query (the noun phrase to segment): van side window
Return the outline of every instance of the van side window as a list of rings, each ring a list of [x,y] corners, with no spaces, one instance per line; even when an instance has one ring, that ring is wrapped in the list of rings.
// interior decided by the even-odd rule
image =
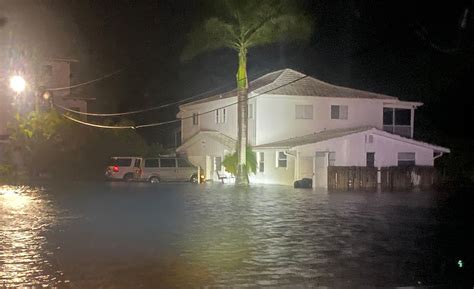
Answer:
[[[186,161],[187,160],[181,159],[177,159],[178,161],[178,167],[190,167],[193,166]]]
[[[160,167],[168,167],[168,168],[172,167],[172,168],[176,167],[176,162],[174,158],[172,159],[160,159]]]
[[[141,164],[141,159],[136,159],[135,162],[134,167],[140,168]]]
[[[145,162],[145,167],[159,167],[159,160],[157,159],[146,159]]]

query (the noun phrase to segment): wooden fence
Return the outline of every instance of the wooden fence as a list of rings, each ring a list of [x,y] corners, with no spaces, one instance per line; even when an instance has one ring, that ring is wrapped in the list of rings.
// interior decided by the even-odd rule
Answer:
[[[436,169],[433,167],[414,166],[410,167],[384,167],[379,169],[371,167],[339,167],[333,166],[328,168],[328,190],[374,190],[379,187],[386,190],[392,190],[409,189],[414,187],[429,188],[436,182]],[[377,179],[378,173],[380,176],[380,186],[378,186]]]

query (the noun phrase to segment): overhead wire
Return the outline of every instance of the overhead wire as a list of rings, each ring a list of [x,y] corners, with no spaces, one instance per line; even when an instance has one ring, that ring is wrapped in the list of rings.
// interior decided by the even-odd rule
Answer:
[[[168,107],[182,103],[205,96],[207,97],[210,94],[220,90],[228,87],[236,82],[232,82],[218,87],[192,96],[181,100],[152,107],[144,109],[137,110],[125,112],[111,113],[93,113],[77,111],[58,104],[53,104],[57,107],[63,110],[76,114],[89,116],[104,117],[109,117],[129,115],[137,114],[141,113],[160,109]],[[260,74],[269,70],[265,70],[255,74],[256,75]]]
[[[78,120],[67,115],[63,114],[66,118],[70,120],[81,124],[90,126],[95,127],[109,129],[133,129],[153,127],[159,126],[167,124],[179,122],[186,119],[190,119],[195,116],[189,116],[178,119],[168,121],[152,123],[139,125],[119,126],[112,126],[96,124]],[[278,89],[287,86],[305,78],[309,76],[306,75],[289,82],[273,88],[256,94],[249,97],[245,100],[249,100]],[[244,101],[239,100],[238,101],[231,103],[227,105],[216,108],[197,114],[199,116],[208,114],[218,110],[226,108],[237,104]]]
[[[103,80],[119,73],[125,70],[125,68],[122,68],[107,74],[95,79],[80,83],[68,86],[62,87],[51,88],[47,88],[48,91],[57,91],[75,88],[90,84]]]

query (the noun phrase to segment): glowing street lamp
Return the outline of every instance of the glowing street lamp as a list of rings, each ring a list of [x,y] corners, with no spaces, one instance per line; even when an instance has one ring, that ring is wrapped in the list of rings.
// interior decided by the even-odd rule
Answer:
[[[23,77],[17,75],[10,78],[10,88],[17,93],[21,93],[25,90],[26,86],[26,82]]]

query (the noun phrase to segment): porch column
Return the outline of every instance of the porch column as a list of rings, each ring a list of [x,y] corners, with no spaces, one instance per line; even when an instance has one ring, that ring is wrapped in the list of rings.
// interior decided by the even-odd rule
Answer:
[[[414,112],[415,110],[413,106],[411,109],[410,124],[411,134],[411,138],[415,137],[414,136]]]

